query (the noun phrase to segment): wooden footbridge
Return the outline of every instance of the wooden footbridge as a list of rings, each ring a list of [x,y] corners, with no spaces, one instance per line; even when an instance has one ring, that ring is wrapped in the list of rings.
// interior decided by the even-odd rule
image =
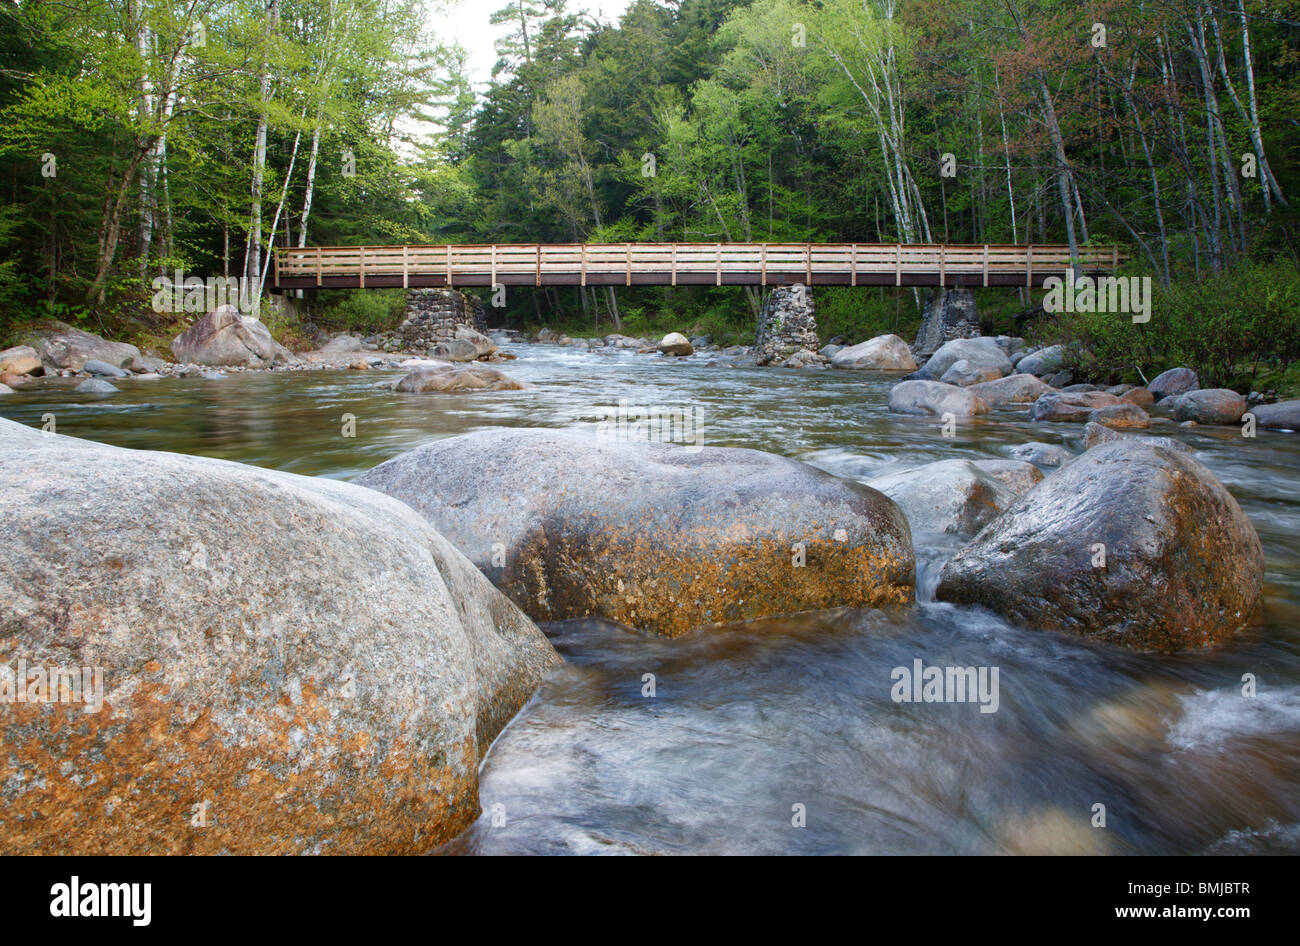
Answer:
[[[722,285],[957,286],[1035,286],[1051,275],[1062,276],[1071,271],[1092,274],[1111,273],[1125,257],[1117,247],[1085,247],[1073,261],[1067,247],[1056,245],[912,245],[845,243],[782,244],[772,243],[632,243],[624,244],[576,244],[422,245],[276,248],[270,291],[325,288],[459,287],[590,285]]]

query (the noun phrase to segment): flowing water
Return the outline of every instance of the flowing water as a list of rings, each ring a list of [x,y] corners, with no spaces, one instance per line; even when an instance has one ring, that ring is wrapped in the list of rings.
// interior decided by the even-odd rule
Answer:
[[[958,540],[917,534],[918,606],[902,615],[849,610],[771,619],[661,641],[595,620],[545,626],[565,661],[495,743],[482,767],[481,820],[444,850],[449,853],[997,853],[1020,852],[1195,853],[1300,853],[1300,435],[1262,431],[1251,441],[1232,428],[1186,431],[1167,425],[1231,490],[1256,526],[1267,554],[1265,600],[1258,624],[1214,651],[1167,656],[1137,654],[1011,626],[987,612],[933,601],[938,569]],[[937,420],[887,414],[889,379],[854,372],[708,368],[706,355],[680,361],[520,345],[507,372],[532,385],[527,391],[468,395],[402,395],[372,386],[400,372],[287,372],[234,374],[223,380],[124,381],[110,398],[76,395],[71,384],[36,384],[0,401],[0,415],[38,427],[52,413],[60,433],[121,445],[215,456],[299,473],[347,479],[425,440],[491,427],[588,426],[614,404],[701,408],[707,445],[751,447],[783,454],[855,480],[940,459],[998,457],[1003,445],[1036,440],[1062,442],[1081,433],[1077,425],[1031,424],[1015,412],[997,413],[943,438]],[[998,710],[984,714],[975,703],[896,703],[891,699],[892,669],[924,665],[998,668]],[[356,437],[343,437],[344,414],[355,417]],[[1246,673],[1257,681],[1253,699],[1241,694]],[[1105,827],[1092,827],[1097,805],[1104,805]]]

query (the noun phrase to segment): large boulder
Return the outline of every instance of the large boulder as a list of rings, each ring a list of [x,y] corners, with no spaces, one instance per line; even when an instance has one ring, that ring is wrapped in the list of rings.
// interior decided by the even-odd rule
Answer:
[[[999,515],[1019,496],[1042,480],[1043,474],[1031,464],[1012,461],[975,461],[956,459],[931,463],[875,477],[867,481],[867,485],[880,491],[898,503],[906,515],[913,533],[943,533],[971,537]]]
[[[0,351],[0,374],[8,374],[25,375],[33,373],[42,368],[42,360],[36,349],[27,345],[20,345]]]
[[[522,390],[526,386],[498,370],[476,363],[456,365],[445,363],[441,364],[424,364],[414,368],[394,385],[395,391],[417,393],[454,393],[478,391]]]
[[[1014,405],[1032,404],[1044,394],[1053,393],[1054,389],[1033,375],[1017,373],[999,379],[987,381],[969,386],[971,392],[984,400],[993,408],[997,408]]]
[[[1135,429],[1143,429],[1150,426],[1150,417],[1142,408],[1131,402],[1102,406],[1092,411],[1088,421],[1118,430]]]
[[[966,361],[968,370],[979,370],[985,372],[984,380],[1009,375],[1012,371],[1010,360],[995,338],[986,337],[956,339],[946,343],[933,354],[916,374],[919,379],[941,380],[947,371],[959,361]]]
[[[669,333],[664,336],[656,347],[660,353],[666,355],[680,357],[688,356],[694,354],[694,348],[688,339],[680,333]]]
[[[1015,368],[1019,372],[1036,376],[1042,376],[1058,372],[1064,363],[1066,352],[1063,345],[1053,345],[1027,355],[1017,361]]]
[[[35,346],[46,374],[51,374],[61,370],[80,372],[88,360],[97,360],[116,367],[127,367],[140,358],[141,353],[136,346],[125,343],[108,341],[96,335],[77,329],[69,327],[57,332],[40,334]]]
[[[1034,402],[1030,415],[1033,420],[1056,422],[1074,422],[1083,423],[1093,419],[1094,412],[1100,408],[1122,405],[1135,406],[1113,395],[1100,391],[1077,391],[1073,392],[1055,392],[1044,394]]]
[[[907,521],[898,506],[879,492],[792,460],[748,449],[687,447],[601,438],[573,431],[519,429],[483,431],[429,443],[364,473],[356,482],[403,500],[423,514],[515,602],[538,621],[599,616],[665,636],[677,636],[700,626],[838,606],[877,607],[913,601],[914,561]]]
[[[972,290],[964,288],[942,289],[932,297],[927,304],[914,346],[918,355],[931,355],[946,343],[955,339],[974,338],[981,334],[975,298]]]
[[[1294,400],[1255,406],[1249,411],[1255,416],[1257,426],[1263,428],[1277,429],[1293,431],[1300,431],[1300,400]]]
[[[895,385],[889,393],[888,410],[892,413],[941,416],[948,414],[961,417],[987,413],[990,409],[987,402],[967,388],[926,380],[908,380]]]
[[[944,566],[937,592],[938,600],[985,606],[1022,626],[1065,631],[1132,648],[1170,651],[1218,643],[1248,622],[1260,598],[1264,561],[1259,536],[1235,500],[1209,470],[1187,455],[1136,437],[1094,447],[1019,499]]]
[[[101,671],[102,703],[8,703],[0,731],[0,842],[7,853],[420,853],[454,836],[478,816],[477,768],[491,741],[559,659],[539,630],[421,517],[389,497],[338,481],[297,476],[214,459],[120,449],[48,434],[0,419],[0,529],[0,594],[6,606],[0,629],[0,664]]]
[[[1245,396],[1229,389],[1199,389],[1167,398],[1161,403],[1168,408],[1172,408],[1175,419],[1179,421],[1195,421],[1200,424],[1237,424],[1248,408]]]
[[[489,358],[497,352],[497,346],[491,339],[476,330],[465,325],[455,325],[450,330],[452,336],[430,344],[427,349],[429,355],[436,359],[454,362],[469,362]]]
[[[1091,421],[1085,424],[1079,446],[1085,451],[1101,444],[1110,442],[1138,440],[1191,456],[1194,452],[1185,444],[1172,438],[1146,435],[1129,435],[1095,421]]]
[[[1178,367],[1159,374],[1147,387],[1150,392],[1157,401],[1170,396],[1187,393],[1199,388],[1199,379],[1196,373],[1187,367]]]
[[[882,371],[915,371],[917,366],[911,350],[905,341],[897,335],[889,334],[876,337],[856,345],[841,348],[830,354],[833,368]]]
[[[178,362],[201,365],[262,367],[277,363],[288,363],[296,360],[290,352],[274,340],[267,328],[256,318],[242,315],[232,306],[226,305],[208,313],[171,341],[171,350]]]
[[[1000,379],[1002,376],[998,367],[974,365],[964,358],[953,363],[944,373],[940,379],[943,383],[954,384],[960,386],[969,386]]]

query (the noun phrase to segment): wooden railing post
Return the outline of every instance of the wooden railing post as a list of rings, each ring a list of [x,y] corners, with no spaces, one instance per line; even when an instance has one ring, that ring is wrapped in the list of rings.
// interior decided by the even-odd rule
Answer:
[[[632,254],[631,243],[625,245],[626,255],[626,265],[627,269],[625,286],[631,286],[632,262]]]
[[[982,283],[986,288],[989,284],[988,280],[989,254],[989,245],[985,244],[983,247],[982,274]]]
[[[445,283],[446,287],[450,288],[454,285],[452,266],[452,247],[449,243],[445,248],[446,256],[446,274]]]
[[[539,287],[542,285],[541,278],[541,246],[539,243],[536,247],[536,286]]]
[[[323,266],[322,251],[320,247],[316,247],[316,284],[318,287],[322,285],[322,270]]]
[[[497,264],[496,260],[497,250],[497,245],[493,244],[491,248],[491,264],[490,283],[492,288],[495,289],[497,282]]]
[[[365,288],[365,247],[361,246],[359,249],[359,280],[360,288]]]
[[[1026,264],[1027,268],[1026,287],[1032,287],[1033,269],[1033,245],[1029,244],[1026,249]]]
[[[851,246],[850,258],[851,266],[851,285],[857,287],[857,244],[853,243]]]
[[[941,289],[946,289],[946,245],[940,244],[940,251],[939,285]]]
[[[674,288],[677,284],[677,244],[674,240],[671,250],[671,284]]]
[[[403,289],[409,288],[409,267],[408,254],[409,246],[404,244],[402,248]]]
[[[901,248],[902,244],[900,243],[894,245],[896,250],[895,257],[895,267],[896,287],[901,287]]]
[[[805,287],[811,287],[812,283],[811,249],[811,245],[806,243],[804,246],[805,264]]]
[[[722,247],[720,242],[716,246],[716,285],[721,287],[721,269]]]
[[[580,286],[585,288],[587,284],[587,250],[585,242],[580,249]]]
[[[761,284],[764,288],[767,283],[766,279],[767,261],[767,255],[768,245],[765,241],[761,246],[760,258],[761,262]]]

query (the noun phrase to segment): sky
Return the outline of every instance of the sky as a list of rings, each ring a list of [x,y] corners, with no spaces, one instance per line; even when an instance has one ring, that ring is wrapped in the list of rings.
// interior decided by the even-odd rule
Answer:
[[[441,39],[457,42],[468,50],[470,75],[477,88],[482,90],[490,79],[492,67],[497,59],[494,47],[495,39],[510,31],[506,23],[496,27],[490,26],[489,17],[492,12],[508,5],[511,0],[451,0],[442,4],[430,4],[429,22]],[[600,22],[615,23],[631,0],[570,0],[571,12],[590,11]]]

